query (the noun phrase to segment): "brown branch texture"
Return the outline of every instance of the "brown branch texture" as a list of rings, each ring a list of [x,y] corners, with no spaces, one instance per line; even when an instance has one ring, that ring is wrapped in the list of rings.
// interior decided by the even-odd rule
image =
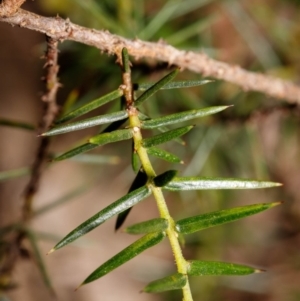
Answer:
[[[171,46],[161,42],[155,43],[142,41],[138,39],[131,40],[112,34],[107,31],[102,31],[83,27],[58,17],[54,18],[45,17],[31,13],[20,8],[14,15],[0,18],[0,21],[37,31],[48,35],[55,39],[64,40],[71,40],[95,47],[109,54],[114,54],[119,55],[123,47],[126,47],[131,55],[136,59],[145,58],[151,58],[179,66],[183,69],[187,69],[203,75],[230,82],[239,86],[246,91],[250,90],[260,92],[272,97],[285,100],[291,103],[295,103],[300,104],[300,87],[290,82],[258,73],[250,72],[243,69],[238,66],[234,66],[210,58],[205,54],[179,50]]]

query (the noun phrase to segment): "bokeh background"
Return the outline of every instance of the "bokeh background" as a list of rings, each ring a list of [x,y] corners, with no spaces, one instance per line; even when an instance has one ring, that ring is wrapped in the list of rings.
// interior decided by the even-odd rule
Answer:
[[[266,269],[266,273],[243,277],[199,277],[190,279],[195,300],[232,300],[300,301],[300,195],[299,190],[300,180],[299,107],[255,92],[244,92],[238,87],[222,81],[215,81],[204,86],[185,90],[161,91],[145,105],[144,111],[154,117],[168,113],[214,105],[235,105],[223,113],[196,121],[196,128],[185,137],[186,146],[174,143],[167,144],[166,149],[171,150],[182,158],[186,164],[170,167],[179,169],[182,175],[253,178],[281,182],[283,187],[257,191],[206,191],[167,195],[168,204],[175,219],[226,208],[262,202],[283,201],[283,205],[247,219],[211,229],[186,237],[185,256],[190,259],[233,261]],[[129,301],[181,300],[181,291],[157,295],[140,294],[140,290],[150,281],[174,272],[173,258],[167,241],[149,250],[103,278],[74,292],[75,287],[96,267],[136,239],[120,231],[114,232],[114,218],[73,244],[48,256],[44,255],[57,241],[83,221],[126,193],[134,177],[130,164],[130,144],[118,143],[93,151],[93,156],[81,156],[76,159],[48,165],[42,177],[40,188],[35,198],[34,207],[36,211],[44,206],[58,202],[57,206],[36,215],[31,224],[56,294],[52,296],[44,284],[39,270],[32,259],[20,259],[15,265],[13,277],[17,287],[0,293],[0,300],[73,300]],[[161,1],[37,0],[25,3],[24,8],[48,16],[59,15],[81,25],[98,29],[105,29],[128,38],[138,38],[150,41],[163,40],[181,49],[205,52],[212,57],[254,71],[266,73],[300,83],[300,1],[292,0],[239,1],[185,0]],[[0,23],[0,118],[24,122],[37,127],[42,114],[41,96],[44,88],[41,78],[44,73],[42,56],[45,49],[45,39],[41,34]],[[67,100],[74,101],[74,106],[88,102],[118,87],[121,81],[120,68],[115,63],[116,59],[87,46],[65,41],[59,45],[60,81],[62,85],[58,94],[58,102],[62,107]],[[0,227],[6,226],[19,221],[26,184],[29,180],[28,169],[34,160],[39,141],[36,131],[6,126],[0,124]],[[164,75],[168,66],[160,62],[146,60],[132,61],[135,82],[155,81]],[[57,136],[51,142],[50,153],[64,152],[100,129],[93,129]],[[125,225],[158,216],[154,200],[150,198],[134,208]],[[183,71],[177,79],[202,79],[199,74]],[[169,164],[152,160],[158,173],[170,168]],[[88,116],[114,110],[117,104],[109,104]],[[29,252],[32,248],[25,242]],[[7,176],[6,171],[15,171]]]

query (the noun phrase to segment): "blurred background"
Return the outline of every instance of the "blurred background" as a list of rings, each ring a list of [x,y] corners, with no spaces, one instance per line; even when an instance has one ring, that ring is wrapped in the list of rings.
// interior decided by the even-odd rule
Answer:
[[[153,159],[157,173],[170,169],[179,169],[181,175],[252,178],[284,183],[283,187],[254,191],[206,191],[166,194],[173,218],[178,219],[202,213],[255,203],[283,201],[283,205],[252,217],[187,236],[184,251],[186,259],[219,260],[240,263],[266,269],[266,273],[242,277],[191,277],[194,300],[293,301],[300,300],[300,192],[300,154],[299,107],[255,92],[244,92],[238,87],[222,81],[215,81],[201,87],[172,91],[161,91],[144,105],[144,112],[154,117],[189,109],[217,105],[235,105],[220,114],[197,120],[195,129],[185,136],[186,146],[170,142],[164,147],[182,158],[186,164],[175,166]],[[32,257],[16,261],[13,276],[16,287],[0,292],[0,300],[73,300],[129,301],[181,300],[181,291],[156,295],[140,294],[141,289],[149,282],[172,273],[175,269],[171,251],[167,241],[154,247],[101,279],[86,286],[74,293],[75,289],[96,267],[137,239],[121,232],[114,232],[114,218],[71,245],[48,256],[44,255],[60,239],[85,220],[126,193],[134,178],[130,163],[130,143],[125,142],[106,146],[72,160],[49,164],[42,176],[39,190],[34,200],[35,216],[30,224],[57,297],[50,293]],[[237,1],[185,0],[161,1],[39,0],[26,2],[23,8],[44,15],[52,16],[59,15],[81,25],[97,29],[103,29],[128,38],[138,38],[150,41],[163,40],[180,49],[203,52],[216,59],[241,66],[245,69],[264,73],[300,83],[300,0]],[[46,48],[45,39],[41,34],[0,23],[0,138],[0,227],[17,223],[20,218],[25,188],[29,180],[29,169],[34,160],[39,141],[36,130],[42,115],[41,96],[45,87],[40,79],[44,73],[42,56]],[[62,85],[58,94],[58,102],[61,107],[68,101],[75,107],[88,102],[118,87],[121,82],[121,73],[115,57],[104,55],[96,49],[69,41],[59,44],[60,81]],[[133,62],[133,77],[135,82],[155,81],[166,74],[167,64],[143,59]],[[57,136],[51,140],[50,152],[54,154],[65,152],[100,130],[92,128],[83,131]],[[126,221],[126,225],[159,216],[154,201],[150,198],[134,208]],[[117,104],[113,102],[87,115],[92,116],[115,110]],[[176,79],[193,80],[202,78],[199,74],[183,71]],[[8,121],[26,123],[18,127],[6,125]],[[0,239],[0,247],[10,239],[5,236]],[[31,252],[33,248],[25,241],[23,246]]]

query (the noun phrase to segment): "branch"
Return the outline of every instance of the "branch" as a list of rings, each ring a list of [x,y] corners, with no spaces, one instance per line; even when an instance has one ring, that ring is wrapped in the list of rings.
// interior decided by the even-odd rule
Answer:
[[[47,131],[53,122],[58,112],[58,107],[56,103],[56,97],[57,91],[60,86],[57,76],[59,70],[58,61],[58,41],[52,38],[47,36],[47,50],[45,56],[46,61],[45,66],[47,70],[45,78],[46,90],[41,100],[44,102],[44,114],[38,131],[41,133]],[[44,164],[48,154],[48,147],[50,141],[48,137],[43,137],[38,148],[35,160],[32,169],[30,180],[25,190],[24,204],[23,209],[23,221],[28,221],[32,214],[32,207],[33,199],[38,189],[40,181],[41,174],[44,168]]]
[[[144,58],[150,58],[177,65],[183,69],[187,69],[200,74],[233,83],[239,86],[246,91],[251,90],[258,91],[275,98],[284,99],[288,102],[300,104],[300,87],[290,82],[282,80],[269,76],[244,70],[238,66],[233,66],[226,63],[217,61],[210,58],[206,54],[179,50],[162,42],[154,43],[142,41],[138,39],[130,40],[124,38],[105,31],[90,29],[74,24],[67,19],[43,17],[20,9],[14,16],[0,18],[1,21],[40,32],[59,40],[71,40],[92,46],[110,54],[115,54],[119,56],[123,47],[126,47],[131,55],[137,59]]]
[[[17,11],[20,7],[26,0],[3,0],[1,4],[0,5],[0,17],[10,16],[17,12]]]

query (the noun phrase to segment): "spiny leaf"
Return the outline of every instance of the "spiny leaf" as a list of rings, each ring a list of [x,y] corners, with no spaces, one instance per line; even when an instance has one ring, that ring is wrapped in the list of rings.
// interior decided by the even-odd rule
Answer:
[[[179,273],[177,273],[154,281],[148,284],[143,290],[144,292],[149,293],[157,293],[172,290],[182,289],[186,284],[187,282],[187,276],[183,274]]]
[[[72,111],[58,119],[55,123],[60,123],[68,121],[72,119],[80,116],[97,108],[119,97],[123,95],[123,92],[120,88],[116,90],[109,93],[78,108]]]
[[[128,117],[128,113],[124,110],[125,111],[121,111],[103,115],[101,116],[94,117],[80,121],[59,126],[57,126],[42,134],[40,135],[43,136],[51,136],[65,133],[79,130],[99,125],[116,121],[125,119]]]
[[[35,126],[31,124],[23,122],[12,120],[7,119],[3,118],[0,118],[0,126],[5,126],[19,128],[25,130],[31,130],[29,131],[35,130]]]
[[[89,139],[89,143],[90,143],[94,144],[98,146],[103,145],[114,142],[125,140],[127,140],[133,137],[132,129],[121,129],[123,130],[118,130],[108,133],[103,133],[95,136]]]
[[[153,179],[153,181],[156,187],[162,187],[166,185],[175,177],[178,172],[177,170],[169,170],[157,176]]]
[[[176,229],[179,233],[186,234],[191,233],[202,230],[208,228],[220,225],[225,223],[232,222],[245,217],[256,214],[262,211],[272,208],[277,205],[282,204],[278,202],[276,203],[270,203],[258,204],[240,207],[218,211],[208,213],[183,219],[176,222]]]
[[[96,154],[81,154],[72,158],[71,160],[74,161],[82,163],[91,164],[105,164],[116,165],[120,163],[121,162],[121,158],[117,156],[113,156]]]
[[[175,124],[189,120],[201,117],[204,117],[213,114],[217,113],[226,109],[229,106],[217,106],[213,107],[210,107],[202,109],[195,110],[191,110],[162,117],[144,121],[142,122],[141,127],[145,129],[152,129],[173,124]]]
[[[162,87],[163,88],[159,88],[163,90],[166,89],[187,88],[203,85],[214,81],[212,80],[195,80],[193,81],[174,81],[170,82]],[[144,91],[152,87],[155,83],[137,83],[139,84],[134,84],[134,90]]]
[[[85,279],[82,285],[86,284],[98,279],[103,276],[120,266],[144,251],[149,248],[157,244],[163,240],[165,236],[164,232],[154,232],[156,233],[151,233],[144,236],[123,250],[107,261],[98,268],[90,275]]]
[[[127,48],[124,47],[122,50],[122,56],[123,70],[125,73],[129,73],[130,71],[130,65],[129,56]]]
[[[263,271],[254,268],[242,265],[230,263],[223,262],[209,261],[202,261],[194,260],[188,262],[188,266],[187,273],[188,275],[197,276],[202,276],[215,275],[213,276],[222,275],[246,275],[254,273],[257,273]]]
[[[71,232],[59,242],[55,245],[53,249],[48,253],[50,253],[68,244],[89,232],[103,223],[110,218],[119,213],[133,206],[146,198],[151,194],[151,190],[146,185],[129,193],[108,206],[84,222]]]
[[[90,143],[86,143],[84,144],[79,146],[57,157],[52,160],[55,161],[61,161],[75,156],[82,153],[86,152],[95,148],[99,146],[98,145]]]
[[[163,218],[157,218],[135,224],[130,226],[126,228],[125,229],[124,231],[130,234],[145,234],[153,232],[161,232],[167,229],[169,224],[167,220]]]
[[[132,192],[134,190],[139,188],[143,186],[147,183],[148,178],[145,172],[141,169],[140,169],[135,178],[130,188],[129,189],[128,193]],[[124,211],[119,214],[116,221],[115,230],[118,230],[122,225],[126,219],[132,208],[128,208],[128,209]]]
[[[138,106],[154,94],[159,90],[165,85],[171,81],[177,75],[179,71],[179,69],[176,69],[164,77],[148,89],[140,96],[136,99],[135,104],[137,106]]]
[[[147,151],[149,155],[155,156],[166,161],[174,163],[183,163],[180,158],[171,153],[168,152],[162,149],[161,149],[154,147],[150,147],[152,148],[148,148]]]
[[[151,118],[145,114],[139,111],[138,110],[138,115],[139,119],[143,121],[147,120],[151,120]],[[159,131],[163,133],[168,131],[171,130],[167,127],[162,126],[156,129],[160,130]],[[185,143],[181,138],[177,138],[175,139],[174,140],[174,141],[182,145],[185,145]]]
[[[161,134],[159,134],[153,137],[143,139],[142,143],[145,148],[149,148],[166,142],[170,141],[183,135],[191,130],[194,126],[186,126],[184,127],[183,127],[168,131]]]
[[[167,185],[164,188],[175,191],[180,190],[197,190],[220,189],[254,189],[267,188],[279,186],[283,184],[273,182],[265,181],[260,181],[240,179],[230,178],[215,178],[193,177],[176,177]]]

